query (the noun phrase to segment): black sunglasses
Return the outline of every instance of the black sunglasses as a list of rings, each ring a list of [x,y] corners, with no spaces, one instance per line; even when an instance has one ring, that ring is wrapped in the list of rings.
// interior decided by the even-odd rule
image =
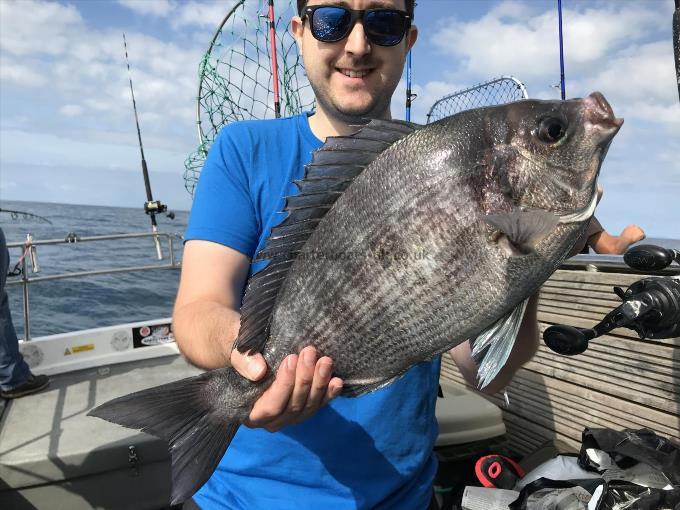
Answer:
[[[303,11],[302,18],[307,17],[310,21],[311,32],[314,38],[320,41],[328,43],[337,42],[347,37],[353,28],[357,20],[361,19],[366,36],[372,43],[382,46],[394,46],[402,40],[411,23],[411,19],[405,11],[394,9],[377,9],[355,10],[340,6],[323,5],[306,7]]]

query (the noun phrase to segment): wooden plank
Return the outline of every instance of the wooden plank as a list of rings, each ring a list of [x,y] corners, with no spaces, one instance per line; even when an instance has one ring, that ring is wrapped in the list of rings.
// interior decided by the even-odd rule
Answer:
[[[616,412],[611,408],[606,407],[597,402],[586,402],[574,403],[567,400],[545,387],[537,389],[514,381],[508,390],[510,406],[506,411],[518,414],[539,414],[553,419],[557,422],[565,423],[571,420],[582,428],[589,426],[609,427],[614,429],[650,427],[650,420],[645,416]],[[659,433],[675,439],[680,439],[680,432],[678,428],[678,420],[667,414],[661,423],[655,423],[653,428]],[[495,396],[490,400],[497,405],[503,405],[504,399],[499,396]],[[675,427],[670,425],[675,421]]]
[[[541,445],[547,441],[552,440],[561,440],[576,451],[580,451],[581,433],[576,437],[552,430],[544,428],[540,428],[536,429],[530,426],[531,422],[524,417],[508,413],[504,413],[504,419],[508,433],[509,441],[512,449],[516,449],[521,454],[526,455],[533,452]]]
[[[587,295],[595,295],[619,300],[613,289],[616,285],[604,285],[596,283],[576,282],[565,280],[554,280],[550,279],[543,284],[542,289],[549,289],[554,291],[584,293]]]
[[[672,393],[680,393],[680,370],[664,370],[655,366],[648,366],[643,363],[633,362],[623,363],[616,359],[612,360],[602,355],[585,354],[571,357],[565,361],[565,356],[555,353],[547,347],[542,345],[533,359],[575,368],[584,370],[586,375],[599,378],[606,376],[610,376],[620,382],[625,380],[627,384],[632,382],[643,387],[655,388]]]
[[[635,401],[640,404],[661,409],[669,409],[673,412],[679,412],[679,405],[670,393],[656,389],[654,393],[645,393],[643,388],[638,385],[628,385],[623,388],[621,379],[609,378],[592,378],[588,372],[575,370],[567,371],[561,366],[553,366],[535,361],[529,361],[527,368],[551,377],[555,377],[618,397]]]
[[[558,301],[541,297],[538,305],[542,308],[549,307],[553,309],[566,310],[572,312],[576,310],[585,313],[582,315],[594,316],[596,320],[600,319],[612,310],[612,307],[608,306],[601,306],[580,302],[582,301]]]
[[[635,415],[627,416],[631,419],[617,419],[605,410],[601,411],[594,409],[583,409],[565,404],[558,398],[554,401],[548,401],[544,395],[536,395],[514,381],[510,389],[510,409],[503,409],[504,399],[499,395],[488,398],[503,410],[504,416],[513,415],[524,417],[531,417],[533,422],[548,430],[557,431],[577,441],[581,431],[586,427],[606,427],[618,430],[625,428],[637,428],[650,427],[649,422]],[[652,429],[665,436],[676,440],[680,439],[677,427],[674,429],[656,424]],[[546,435],[544,430],[538,430],[534,427],[524,428],[523,433],[528,437],[540,437],[537,441],[542,442]],[[456,382],[461,382],[463,377],[459,377]]]
[[[635,274],[613,273],[582,271],[562,270],[558,270],[551,276],[550,280],[555,281],[564,281],[589,283],[597,283],[603,285],[609,285],[628,286],[642,278],[647,277],[646,275]]]
[[[670,413],[666,408],[659,410],[641,405],[632,401],[610,396],[604,393],[592,390],[579,385],[548,377],[522,367],[518,372],[509,386],[509,392],[512,404],[515,394],[531,391],[541,396],[541,390],[551,402],[568,407],[580,408],[584,409],[590,405],[596,412],[606,414],[641,425],[646,424],[656,429],[664,428],[671,435],[680,435],[680,415]],[[442,366],[442,376],[463,385],[464,380],[451,360],[445,360]],[[504,401],[500,393],[495,403],[503,404]]]
[[[555,302],[556,303],[568,303],[568,304],[577,302],[584,305],[591,305],[594,307],[606,308],[607,310],[611,310],[621,304],[621,300],[607,299],[602,299],[595,296],[591,293],[587,291],[588,296],[583,296],[575,293],[558,291],[557,292],[549,291],[543,289],[540,294],[540,300],[547,304]]]
[[[653,423],[655,429],[664,429],[670,435],[680,435],[680,416],[671,414],[667,412],[645,407],[632,402],[616,398],[612,398],[604,394],[587,390],[578,386],[549,378],[546,378],[522,368],[510,384],[510,397],[513,398],[514,394],[531,391],[543,393],[556,405],[564,404],[565,408],[591,409],[622,421],[627,421],[640,425]]]

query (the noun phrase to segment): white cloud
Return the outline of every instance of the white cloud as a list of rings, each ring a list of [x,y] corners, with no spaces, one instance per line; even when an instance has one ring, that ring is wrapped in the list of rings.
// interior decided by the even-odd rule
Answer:
[[[162,17],[168,16],[175,8],[175,4],[167,0],[118,0],[118,3],[135,12],[144,15],[152,15]]]
[[[56,2],[44,2],[36,0],[2,0],[0,7],[2,14],[0,18],[0,50],[18,56],[32,54],[60,55],[68,50],[70,33],[76,33],[83,28],[83,20],[78,11],[74,6],[60,4]],[[41,31],[34,31],[38,26]]]
[[[596,89],[603,92],[619,115],[656,122],[666,126],[676,126],[680,121],[671,42],[666,38],[659,40],[661,26],[670,28],[669,14],[673,9],[671,0],[653,2],[658,8],[651,9],[642,2],[604,2],[574,3],[563,12],[566,83],[567,97],[584,96]],[[503,74],[514,74],[525,82],[532,97],[554,99],[559,98],[559,90],[550,87],[559,83],[559,59],[556,9],[530,2],[503,1],[477,20],[464,21],[454,18],[442,20],[437,31],[431,36],[431,42],[440,53],[454,57],[455,67],[449,74],[454,81],[471,83]]]
[[[437,31],[430,38],[433,45],[445,54],[453,55],[458,59],[463,70],[479,78],[512,73],[526,78],[546,75],[559,76],[558,28],[556,10],[552,9],[532,15],[533,5],[525,2],[503,2],[476,21],[464,22],[454,17],[441,20]],[[575,4],[575,9],[565,9],[563,14],[564,36],[564,45],[567,50],[568,65],[579,68],[583,66],[591,67],[600,64],[600,59],[623,44],[629,44],[644,38],[651,29],[668,20],[661,9],[651,9],[636,2],[616,2],[597,8],[583,8],[589,4]]]
[[[61,107],[59,111],[61,114],[67,117],[75,117],[80,115],[84,112],[82,106],[73,104],[68,104]]]
[[[3,58],[0,62],[0,81],[4,87],[11,84],[20,87],[38,87],[44,85],[46,81],[45,77],[33,67],[11,61],[11,60]]]
[[[224,18],[238,2],[238,0],[223,1],[207,2],[208,3],[192,1],[184,2],[180,5],[171,22],[173,27],[177,28],[187,26],[196,26],[216,29]],[[249,10],[251,6],[246,6]]]

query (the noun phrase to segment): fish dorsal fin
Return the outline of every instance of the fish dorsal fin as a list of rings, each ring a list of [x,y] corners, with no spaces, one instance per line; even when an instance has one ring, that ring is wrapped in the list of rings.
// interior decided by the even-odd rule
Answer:
[[[273,228],[264,247],[256,254],[255,261],[270,260],[269,264],[250,279],[247,286],[241,310],[241,321],[239,334],[234,347],[243,353],[262,352],[268,338],[272,313],[281,287],[292,263],[320,221],[358,175],[386,149],[397,141],[414,132],[421,126],[403,121],[372,120],[355,134],[349,136],[329,137],[324,145],[313,153],[312,162],[305,167],[305,178],[294,182],[300,191],[297,195],[286,197],[284,212],[289,214],[280,224]]]
[[[537,244],[551,233],[556,228],[560,221],[560,218],[554,214],[544,211],[531,211],[521,212],[518,211],[505,214],[486,215],[485,220],[486,222],[499,230],[505,235],[512,246],[508,249],[514,250],[518,250],[520,255],[532,252]]]

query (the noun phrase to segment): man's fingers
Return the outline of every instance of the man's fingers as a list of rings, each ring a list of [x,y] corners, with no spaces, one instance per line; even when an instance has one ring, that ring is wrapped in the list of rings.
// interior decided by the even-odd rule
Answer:
[[[336,397],[340,395],[342,391],[343,383],[342,379],[337,377],[333,377],[329,383],[321,405],[325,405],[331,400]]]
[[[286,408],[293,391],[295,384],[295,368],[298,361],[298,355],[289,355],[281,364],[275,378],[274,382],[256,402],[251,411],[247,425],[253,427],[263,426],[274,418],[279,416]]]
[[[300,353],[297,363],[295,379],[295,384],[292,395],[288,403],[288,412],[294,414],[302,412],[305,408],[312,383],[315,377],[316,355],[316,351],[314,347],[306,347]]]
[[[262,354],[258,353],[251,355],[243,354],[233,349],[230,359],[232,366],[244,377],[252,381],[256,381],[262,378],[265,374],[267,370],[267,365]]]
[[[304,411],[306,415],[310,415],[317,411],[324,403],[324,398],[328,392],[333,368],[333,364],[331,358],[327,357],[321,357],[316,365],[314,376],[305,407]]]

